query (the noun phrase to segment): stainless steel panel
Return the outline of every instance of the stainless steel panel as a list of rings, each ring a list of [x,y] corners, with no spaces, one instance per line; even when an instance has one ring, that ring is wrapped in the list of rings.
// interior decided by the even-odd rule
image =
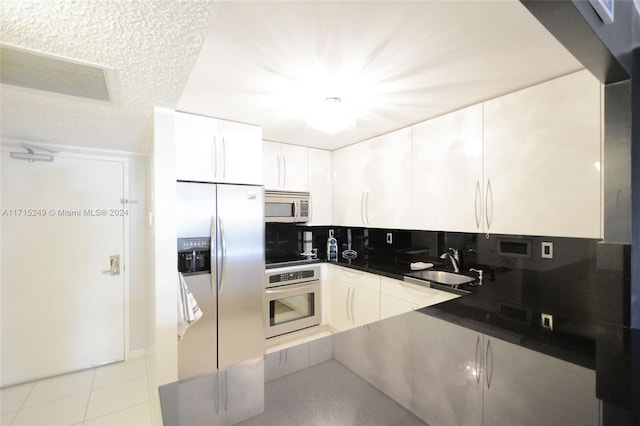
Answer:
[[[194,377],[215,372],[217,368],[216,348],[217,342],[217,327],[216,296],[212,289],[211,274],[185,275],[185,281],[203,313],[202,317],[198,321],[188,328],[178,346],[178,376],[180,380]]]
[[[215,215],[216,201],[216,185],[204,183],[184,182],[177,182],[176,225],[178,238],[202,237],[209,236],[211,232],[211,219]]]
[[[223,369],[253,359],[264,356],[265,350],[264,289],[263,285],[265,264],[264,247],[265,226],[264,221],[264,189],[258,186],[218,185],[217,195],[218,205],[218,228],[223,222],[224,234],[224,242],[220,231],[215,237],[218,247],[225,247],[224,254],[220,249],[217,258],[219,271],[224,271],[224,287],[220,290],[220,281],[218,281],[218,368]]]

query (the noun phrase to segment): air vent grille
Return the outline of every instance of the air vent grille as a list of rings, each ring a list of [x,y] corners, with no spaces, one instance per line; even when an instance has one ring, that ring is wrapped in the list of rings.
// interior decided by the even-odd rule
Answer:
[[[6,45],[1,45],[0,50],[0,79],[2,83],[34,89],[104,101],[111,102],[112,98],[108,82],[108,73],[113,73],[112,69],[89,64]]]

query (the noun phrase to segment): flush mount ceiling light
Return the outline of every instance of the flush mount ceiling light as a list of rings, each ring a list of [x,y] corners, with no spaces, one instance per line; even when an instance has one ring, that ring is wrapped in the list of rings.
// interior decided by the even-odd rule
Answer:
[[[353,106],[348,102],[343,101],[340,97],[327,97],[311,111],[307,118],[307,122],[310,126],[322,131],[331,135],[341,131],[345,130],[354,126],[356,122],[356,116]]]

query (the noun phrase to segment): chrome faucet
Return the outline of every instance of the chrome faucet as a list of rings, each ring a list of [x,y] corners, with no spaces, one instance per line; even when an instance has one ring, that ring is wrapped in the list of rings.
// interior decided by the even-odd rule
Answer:
[[[458,250],[454,248],[449,248],[449,250],[441,255],[439,259],[444,259],[449,258],[452,264],[454,271],[455,272],[459,272],[459,262],[460,260]]]

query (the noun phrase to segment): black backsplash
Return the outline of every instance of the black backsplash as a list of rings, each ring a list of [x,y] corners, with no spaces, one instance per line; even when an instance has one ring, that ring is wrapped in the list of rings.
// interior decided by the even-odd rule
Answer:
[[[450,248],[459,250],[463,272],[467,274],[471,267],[485,270],[484,287],[477,297],[460,299],[462,304],[466,303],[475,309],[492,313],[505,318],[515,316],[534,325],[540,322],[540,313],[552,314],[554,319],[554,334],[566,333],[595,340],[598,315],[597,285],[598,281],[597,255],[599,240],[592,239],[503,235],[491,235],[487,239],[484,234],[335,227],[310,227],[295,225],[278,224],[267,228],[267,245],[282,248],[284,239],[289,247],[298,250],[298,245],[303,231],[312,231],[314,243],[319,259],[326,259],[326,245],[329,229],[333,229],[340,255],[348,246],[347,230],[351,229],[351,246],[358,254],[358,259],[371,265],[380,264],[394,264],[401,270],[409,271],[409,263],[421,261],[432,262],[438,268],[450,269],[452,264],[440,259],[440,255]],[[499,243],[505,240],[522,242],[530,247],[530,256],[500,254]],[[553,242],[553,259],[542,259],[542,242]],[[277,229],[279,238],[275,239],[269,229]],[[392,242],[388,243],[388,233]]]

